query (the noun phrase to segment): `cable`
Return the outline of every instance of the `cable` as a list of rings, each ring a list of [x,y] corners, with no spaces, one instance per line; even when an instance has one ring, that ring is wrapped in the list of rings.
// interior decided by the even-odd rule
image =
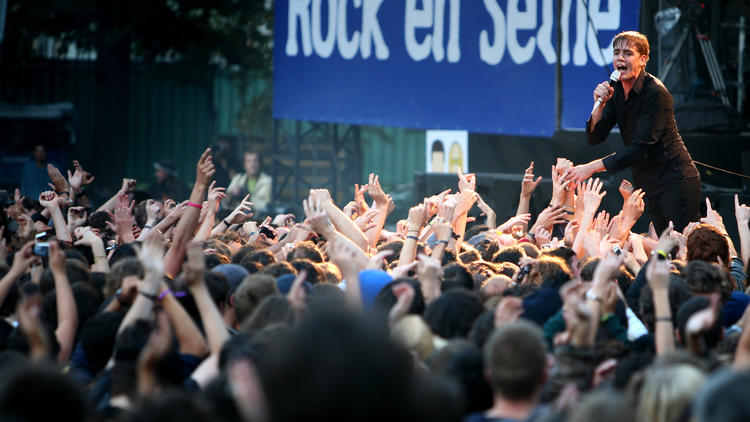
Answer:
[[[711,169],[737,176],[750,179],[750,176],[734,172],[717,167],[707,164],[694,160],[693,159],[694,163],[695,163]]]

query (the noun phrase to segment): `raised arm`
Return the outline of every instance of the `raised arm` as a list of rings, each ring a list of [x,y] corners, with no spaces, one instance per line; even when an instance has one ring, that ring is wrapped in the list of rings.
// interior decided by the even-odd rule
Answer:
[[[83,245],[91,248],[94,259],[94,263],[91,269],[95,272],[102,272],[104,273],[109,272],[109,265],[104,245],[102,239],[95,233],[91,227],[86,226],[76,229],[75,233],[78,240],[76,240],[75,245]]]
[[[409,210],[407,231],[407,235],[402,246],[399,258],[399,266],[406,265],[414,261],[416,256],[418,237],[426,218],[425,206],[422,203],[413,207]]]
[[[535,179],[534,176],[534,164],[533,160],[525,171],[521,186],[521,192],[516,215],[520,215],[529,213],[529,206],[531,195],[543,178],[540,176]]]
[[[135,187],[137,181],[135,179],[127,178],[123,178],[121,188],[108,200],[97,209],[97,212],[102,211],[111,211],[114,207],[118,200],[121,194],[127,194],[133,191]]]
[[[146,319],[150,317],[155,302],[158,298],[160,284],[164,276],[164,265],[163,246],[160,239],[153,237],[148,237],[138,252],[138,257],[144,269],[144,278],[143,282],[139,287],[139,291],[120,325],[118,329],[118,335],[122,333],[128,326],[140,319]]]
[[[207,148],[201,156],[197,164],[195,182],[186,208],[177,225],[173,239],[165,258],[165,271],[167,275],[174,276],[179,273],[188,243],[193,237],[194,232],[199,220],[202,202],[211,179],[215,172],[215,168],[210,155],[210,148]]]
[[[58,324],[55,331],[55,335],[60,346],[57,362],[62,365],[68,361],[73,348],[76,331],[78,323],[78,313],[72,290],[66,273],[65,254],[60,248],[58,242],[50,242],[49,247],[49,266],[54,279]]]
[[[669,268],[670,262],[668,259],[665,251],[669,250],[675,243],[670,240],[673,227],[671,222],[660,238],[657,248],[654,252],[646,270],[646,275],[647,281],[652,290],[654,307],[654,314],[655,328],[654,330],[657,355],[662,355],[674,349],[675,348],[673,318],[670,305],[669,294]]]
[[[215,181],[213,181],[208,188],[207,211],[205,216],[195,236],[195,240],[202,241],[209,237],[214,227],[215,217],[219,207],[220,202],[226,195],[223,187],[215,187]]]
[[[196,242],[191,242],[187,249],[187,262],[185,266],[185,281],[192,294],[201,317],[204,329],[208,339],[208,343],[211,354],[218,356],[224,343],[229,339],[229,333],[225,325],[220,312],[213,301],[205,284],[204,278],[206,269],[204,256],[199,244]]]
[[[39,199],[40,204],[49,211],[55,230],[55,234],[58,240],[70,243],[72,239],[60,207],[58,195],[52,191],[41,192]]]
[[[743,263],[743,267],[747,266],[750,255],[750,229],[748,226],[748,222],[750,222],[750,207],[739,203],[738,195],[735,193],[735,213],[739,231],[741,258]]]
[[[0,306],[4,302],[12,286],[29,268],[32,263],[39,259],[32,254],[34,243],[33,241],[27,243],[19,250],[14,255],[12,265],[8,272],[0,280]]]
[[[311,201],[318,203],[318,197],[321,205],[333,224],[339,232],[348,238],[361,249],[366,252],[368,249],[368,239],[359,227],[334,204],[327,189],[311,189],[310,194]]]
[[[376,222],[375,227],[366,233],[368,240],[369,246],[374,248],[377,244],[384,225],[389,212],[389,199],[381,187],[379,181],[379,177],[376,175],[371,173],[369,176],[368,191],[369,195],[375,201],[375,206],[380,212],[375,221]]]

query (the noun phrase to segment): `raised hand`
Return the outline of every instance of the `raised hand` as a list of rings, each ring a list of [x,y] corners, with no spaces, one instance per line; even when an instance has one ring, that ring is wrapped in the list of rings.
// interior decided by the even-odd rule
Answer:
[[[360,185],[355,183],[354,190],[354,201],[356,205],[357,214],[361,215],[365,213],[369,208],[365,200],[364,193],[368,191],[369,187],[368,184]]]
[[[564,239],[567,244],[572,245],[578,233],[579,226],[579,222],[575,220],[570,220],[565,228]]]
[[[706,217],[700,219],[701,223],[706,223],[714,227],[726,235],[726,229],[723,222],[723,219],[719,213],[712,208],[711,203],[708,197],[706,197]]]
[[[669,285],[670,261],[666,259],[661,259],[656,256],[659,254],[654,254],[654,258],[652,258],[646,270],[646,279],[653,291],[659,290],[662,291],[668,291]]]
[[[645,203],[643,199],[645,192],[643,192],[641,188],[637,190],[633,191],[631,195],[625,200],[623,208],[623,217],[629,221],[635,222],[640,218],[643,213],[645,209]]]
[[[734,197],[735,201],[735,214],[738,224],[744,225],[746,228],[750,220],[750,207],[746,205],[740,204],[737,193]]]
[[[59,197],[57,193],[53,191],[43,191],[40,195],[38,200],[42,206],[48,209],[55,208],[59,208],[59,203],[58,201]]]
[[[530,197],[533,192],[537,187],[542,180],[542,176],[538,176],[535,180],[534,175],[534,162],[532,161],[527,169],[525,170],[521,185],[521,196]]]
[[[164,273],[164,246],[161,240],[157,237],[147,237],[137,252],[137,256],[144,268],[145,272],[152,275],[160,280]]]
[[[185,283],[189,288],[204,282],[204,275],[206,270],[205,259],[200,243],[196,241],[191,241],[188,245],[186,250],[187,260],[184,265],[183,268],[185,276]]]
[[[423,254],[419,254],[417,264],[417,273],[424,297],[425,301],[428,303],[438,297],[441,293],[440,288],[441,278],[443,274],[443,270],[440,261],[436,259]]]
[[[517,225],[521,225],[525,227],[527,226],[531,218],[531,214],[526,213],[519,215],[513,216],[505,222],[498,227],[497,226],[497,230],[503,233],[509,233],[513,227]]]
[[[480,197],[482,196],[477,195],[477,205],[482,211],[481,215],[485,216],[487,220],[486,225],[492,229],[496,228],[496,214],[494,210]]]
[[[539,230],[538,228],[534,237],[536,241],[537,244],[541,247],[549,244],[552,238],[550,231],[540,226]]]
[[[539,214],[535,223],[529,231],[530,233],[534,233],[539,228],[543,227],[549,230],[556,224],[568,222],[565,218],[566,214],[564,206],[561,203],[560,205],[547,207]]]
[[[452,222],[455,212],[455,210],[458,205],[458,203],[454,196],[450,196],[448,199],[441,203],[438,212],[438,216],[447,222]]]
[[[391,287],[392,292],[396,298],[396,303],[391,308],[389,312],[389,323],[391,327],[407,314],[413,302],[415,295],[415,291],[411,284],[404,282],[403,283],[399,283]]]
[[[598,178],[594,179],[590,179],[585,183],[580,186],[580,194],[583,198],[583,204],[585,211],[595,214],[603,198],[606,194],[606,191],[602,192],[601,191],[603,184]]]
[[[147,221],[156,222],[159,214],[162,208],[161,202],[151,199],[147,199],[146,205]]]
[[[16,252],[13,258],[13,262],[11,267],[10,272],[19,276],[25,273],[28,268],[35,262],[40,259],[32,253],[35,242],[31,241],[25,244],[21,249]]]
[[[553,165],[551,170],[552,186],[552,198],[550,202],[551,205],[558,205],[563,203],[565,199],[565,194],[568,188],[572,182],[571,180],[563,180],[563,178],[560,174],[559,168]]]
[[[628,180],[624,179],[623,179],[618,189],[621,194],[623,198],[624,202],[627,202],[630,197],[633,193],[634,189],[632,185]]]
[[[324,235],[333,233],[335,230],[328,216],[318,201],[313,203],[310,198],[303,200],[303,207],[306,217],[306,223],[312,231]]]
[[[675,236],[674,231],[674,224],[670,221],[666,229],[662,233],[658,240],[656,247],[657,251],[669,252],[671,250],[677,245],[679,244],[679,239]]]
[[[456,170],[459,181],[458,182],[459,192],[470,191],[475,191],[476,182],[476,178],[474,174],[466,174],[464,175],[460,167],[457,167]]]
[[[330,193],[327,189],[311,189],[309,195],[310,200],[312,203],[319,204],[320,207],[324,208],[328,205],[332,203],[332,199]]]
[[[423,204],[419,204],[410,208],[408,216],[409,228],[417,231],[420,231],[426,220],[426,213],[425,208]]]
[[[457,206],[455,207],[454,214],[454,219],[459,216],[466,214],[473,206],[476,202],[478,198],[478,194],[472,190],[465,190],[456,195]]]
[[[450,240],[453,230],[451,224],[441,217],[437,217],[434,221],[432,225],[434,230],[436,239],[439,241],[443,240],[447,241]]]
[[[209,182],[215,173],[215,167],[212,161],[211,153],[211,149],[207,148],[202,154],[196,166],[196,178],[195,183],[204,186],[208,186]]]
[[[209,187],[207,199],[209,208],[212,212],[217,210],[222,199],[226,197],[225,188],[223,187],[215,187],[215,181],[212,181]]]
[[[69,207],[67,213],[67,219],[69,230],[72,231],[78,227],[82,226],[85,224],[87,217],[87,213],[84,207],[80,206],[75,207]]]
[[[382,188],[379,182],[379,177],[372,173],[369,175],[368,188],[368,192],[370,196],[375,202],[378,205],[388,205],[388,198]]]
[[[122,193],[127,193],[132,192],[135,187],[136,183],[136,179],[128,178],[123,178],[122,183],[122,185],[119,192]]]
[[[362,214],[357,217],[354,221],[357,226],[364,232],[365,232],[375,227],[378,224],[375,220],[380,213],[380,210],[376,208],[371,208]]]
[[[47,171],[52,183],[47,184],[54,190],[58,192],[66,192],[68,189],[68,183],[57,168],[51,164],[47,164]]]

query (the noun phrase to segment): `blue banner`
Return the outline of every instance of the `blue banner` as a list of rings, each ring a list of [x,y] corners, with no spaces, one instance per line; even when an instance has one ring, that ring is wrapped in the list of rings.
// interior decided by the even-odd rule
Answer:
[[[472,132],[551,136],[555,125],[556,1],[550,0],[277,0],[275,12],[274,79],[274,118],[434,129],[458,129]],[[611,39],[618,31],[637,28],[638,1],[563,0],[563,6],[563,127],[582,127],[592,103],[592,94],[595,84],[607,79],[608,73],[601,56],[611,65]]]

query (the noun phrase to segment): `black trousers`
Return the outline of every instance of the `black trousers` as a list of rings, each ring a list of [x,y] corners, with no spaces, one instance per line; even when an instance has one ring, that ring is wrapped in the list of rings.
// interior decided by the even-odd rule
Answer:
[[[671,185],[661,193],[653,197],[646,199],[646,206],[654,224],[655,229],[659,235],[668,225],[669,221],[673,222],[675,230],[681,231],[689,222],[698,221],[701,217],[700,211],[701,195],[701,190],[700,177],[694,177],[677,181]]]

